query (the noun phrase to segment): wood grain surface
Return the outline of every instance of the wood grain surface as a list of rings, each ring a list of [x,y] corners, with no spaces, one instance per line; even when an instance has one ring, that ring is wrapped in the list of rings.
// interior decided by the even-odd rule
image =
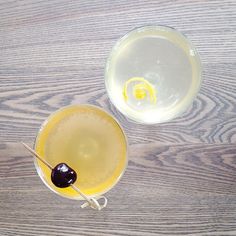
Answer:
[[[201,0],[157,1],[146,0],[140,1],[131,0],[103,1],[68,1],[64,0],[46,1],[6,1],[0,0],[0,236],[26,235],[31,236],[71,235],[94,236],[104,235],[135,236],[174,235],[209,235],[213,236],[236,235],[236,1],[205,1]],[[62,198],[48,190],[37,175],[31,157],[20,144],[20,140],[32,145],[40,125],[49,114],[62,106],[77,103],[90,103],[104,108],[115,116],[121,123],[128,137],[130,147],[129,166],[121,181],[107,195],[109,200],[108,207],[100,212],[89,209],[80,209],[79,202]],[[203,68],[203,83],[199,94],[190,108],[180,117],[171,122],[155,125],[141,125],[130,121],[118,112],[110,102],[105,91],[104,78],[105,63],[111,49],[117,39],[132,29],[144,25],[168,25],[184,33],[194,44],[200,54]]]

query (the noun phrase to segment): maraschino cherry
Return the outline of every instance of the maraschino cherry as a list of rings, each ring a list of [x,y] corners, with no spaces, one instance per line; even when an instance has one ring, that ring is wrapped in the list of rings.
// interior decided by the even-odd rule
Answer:
[[[77,177],[77,176],[76,172],[65,163],[59,163],[59,164],[55,166],[52,170],[51,175],[51,180],[53,184],[57,187],[62,188],[68,187],[76,181]]]

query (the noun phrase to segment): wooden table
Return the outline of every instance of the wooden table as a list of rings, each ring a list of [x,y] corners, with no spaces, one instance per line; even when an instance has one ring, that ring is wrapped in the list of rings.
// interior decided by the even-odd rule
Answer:
[[[236,1],[166,1],[134,0],[104,1],[68,1],[64,0],[52,1],[0,1],[0,236],[23,235],[48,235],[95,235],[145,236],[164,235],[236,235],[236,7]],[[65,199],[48,190],[37,175],[34,167],[32,158],[19,142],[23,141],[32,145],[40,124],[52,112],[66,104],[88,103],[103,107],[118,118],[125,130],[130,144],[129,166],[125,174],[116,187],[106,194],[109,200],[108,207],[100,212],[89,209],[80,209],[80,202]],[[185,34],[194,44],[200,53],[203,66],[203,82],[201,90],[191,107],[180,117],[169,123],[147,126],[133,123],[120,114],[109,101],[104,84],[104,66],[110,50],[118,38],[135,27],[147,25],[156,24],[172,26]]]

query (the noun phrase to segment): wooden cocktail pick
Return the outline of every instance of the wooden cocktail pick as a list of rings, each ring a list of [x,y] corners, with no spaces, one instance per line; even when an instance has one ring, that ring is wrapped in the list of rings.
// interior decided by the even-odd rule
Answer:
[[[81,208],[85,208],[85,207],[89,206],[94,209],[99,210],[100,210],[105,207],[106,207],[107,203],[107,198],[103,196],[101,196],[94,198],[90,198],[83,193],[79,188],[74,185],[74,183],[69,184],[69,186],[70,186],[81,195],[86,202],[87,203],[82,204],[81,207]],[[24,143],[22,141],[22,145],[34,156],[43,163],[52,171],[54,171],[54,169],[50,164],[37,154],[34,150]],[[98,201],[99,199],[103,199],[104,201],[104,202],[101,206]]]

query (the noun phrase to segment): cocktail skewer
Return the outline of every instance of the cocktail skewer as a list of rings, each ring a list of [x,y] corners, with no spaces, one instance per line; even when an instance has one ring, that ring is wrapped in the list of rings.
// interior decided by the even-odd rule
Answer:
[[[70,186],[82,196],[87,203],[83,204],[81,207],[83,208],[87,206],[89,206],[94,209],[100,210],[105,207],[106,207],[107,203],[107,199],[103,196],[98,197],[97,199],[93,198],[90,198],[85,195],[78,187],[73,184],[70,184]],[[34,156],[46,165],[49,169],[53,170],[54,169],[50,164],[37,154],[34,150],[24,143],[22,141],[22,145]],[[101,206],[98,202],[97,200],[103,198],[104,200],[104,204]]]
[[[32,149],[27,145],[25,143],[21,142],[24,147],[33,155],[46,165],[46,166],[52,170],[53,170],[53,167],[47,162],[43,159]]]

